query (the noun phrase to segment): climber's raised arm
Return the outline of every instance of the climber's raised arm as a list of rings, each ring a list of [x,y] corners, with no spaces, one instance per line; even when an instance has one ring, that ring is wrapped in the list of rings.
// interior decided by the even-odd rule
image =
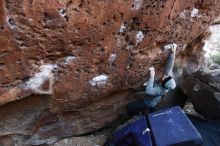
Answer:
[[[150,76],[146,86],[145,92],[146,94],[151,96],[154,97],[160,96],[163,95],[164,92],[159,88],[156,86],[154,88],[154,82],[155,70],[152,66],[149,70],[150,72]]]
[[[172,72],[174,64],[176,49],[176,45],[174,44],[170,51],[170,53],[168,57],[167,62],[164,73],[164,75],[168,76],[172,76]]]

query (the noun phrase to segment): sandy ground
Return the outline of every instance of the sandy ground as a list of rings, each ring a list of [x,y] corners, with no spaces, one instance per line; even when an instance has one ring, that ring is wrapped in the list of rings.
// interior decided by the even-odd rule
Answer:
[[[197,112],[196,111],[194,108],[194,107],[191,101],[189,99],[185,104],[183,110],[186,114],[194,116],[200,118],[205,119],[205,117]]]
[[[78,137],[67,138],[62,140],[58,142],[51,146],[103,146],[104,144],[110,136],[111,135],[111,131],[112,130],[108,129],[100,132],[98,132],[96,133],[91,135]]]

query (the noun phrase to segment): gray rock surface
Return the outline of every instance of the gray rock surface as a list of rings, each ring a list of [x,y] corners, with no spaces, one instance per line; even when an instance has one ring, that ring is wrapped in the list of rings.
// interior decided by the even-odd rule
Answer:
[[[180,86],[182,90],[185,94],[187,96],[190,98],[197,112],[198,112],[206,117],[206,118],[216,120],[220,120],[220,73],[218,70],[214,69],[215,70],[206,70],[198,71],[189,76],[184,79]]]

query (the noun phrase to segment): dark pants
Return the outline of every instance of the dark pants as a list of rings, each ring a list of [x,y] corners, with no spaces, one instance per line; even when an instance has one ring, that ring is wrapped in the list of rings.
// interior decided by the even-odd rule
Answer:
[[[149,112],[150,108],[146,106],[145,102],[144,104],[144,99],[139,99],[141,100],[137,100],[128,104],[127,107],[127,113],[129,116],[140,115],[140,114],[144,116],[146,116]]]

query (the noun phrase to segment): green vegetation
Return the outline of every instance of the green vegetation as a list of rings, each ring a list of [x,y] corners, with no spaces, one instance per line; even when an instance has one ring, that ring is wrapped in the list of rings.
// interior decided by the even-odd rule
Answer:
[[[220,52],[214,55],[211,55],[211,59],[212,59],[214,63],[216,63],[220,65]]]

